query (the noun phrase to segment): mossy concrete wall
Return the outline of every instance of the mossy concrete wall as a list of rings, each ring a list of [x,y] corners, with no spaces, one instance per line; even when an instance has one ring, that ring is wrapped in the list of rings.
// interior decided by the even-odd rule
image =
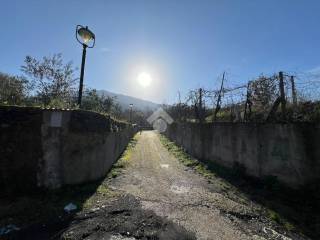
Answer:
[[[36,190],[40,188],[58,188],[64,185],[82,183],[98,179],[104,176],[119,157],[136,131],[136,129],[130,125],[125,123],[115,121],[107,116],[92,112],[76,110],[72,111],[60,110],[45,110],[37,108],[13,107],[0,107],[0,187],[2,190],[2,194],[22,193]]]
[[[170,139],[175,142],[196,158],[208,161],[212,161],[226,167],[233,167],[238,164],[245,168],[247,174],[253,176],[261,178],[268,176],[275,176],[282,182],[293,188],[297,188],[320,180],[320,124],[304,123],[281,124],[273,123],[264,124],[260,123],[225,123],[203,124],[201,125],[193,123],[174,123],[169,125],[165,134]]]

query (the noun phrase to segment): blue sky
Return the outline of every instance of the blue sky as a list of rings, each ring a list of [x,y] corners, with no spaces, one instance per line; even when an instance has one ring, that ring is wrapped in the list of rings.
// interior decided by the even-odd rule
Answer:
[[[218,88],[217,78],[226,70],[229,84],[236,85],[244,83],[262,73],[269,74],[282,70],[289,72],[307,72],[313,69],[320,69],[320,2],[316,0],[156,0],[94,0],[90,1],[74,0],[20,0],[1,0],[1,13],[0,18],[2,25],[0,43],[0,71],[13,74],[20,74],[20,68],[26,55],[40,57],[61,52],[66,60],[72,60],[76,66],[80,66],[82,48],[74,38],[76,24],[88,25],[96,35],[96,48],[88,49],[85,76],[85,82],[88,86],[142,98],[161,103],[165,102],[170,103],[176,99],[178,89],[184,94],[189,90],[197,87]],[[141,72],[148,72],[154,81],[145,89],[137,83],[137,75]]]

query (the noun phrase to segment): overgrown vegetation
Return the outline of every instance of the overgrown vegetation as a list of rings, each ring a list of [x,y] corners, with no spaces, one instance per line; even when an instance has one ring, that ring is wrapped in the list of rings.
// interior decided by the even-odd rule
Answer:
[[[231,85],[226,86],[225,73],[220,83],[215,85],[220,89],[206,89],[202,88],[190,90],[183,101],[178,92],[178,102],[170,106],[166,106],[166,111],[178,122],[183,122],[187,121],[196,122],[260,122],[320,122],[320,103],[319,99],[320,87],[319,76],[311,76],[312,80],[306,79],[303,81],[296,76],[289,75],[288,73],[279,72],[270,76],[262,75],[244,85],[236,86]]]

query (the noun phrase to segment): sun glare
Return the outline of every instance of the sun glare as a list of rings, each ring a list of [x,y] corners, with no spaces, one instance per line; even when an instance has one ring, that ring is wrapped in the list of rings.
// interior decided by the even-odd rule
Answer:
[[[139,74],[137,78],[137,79],[139,83],[142,87],[147,87],[151,84],[152,80],[151,76],[149,76],[151,75],[145,72],[143,72]]]

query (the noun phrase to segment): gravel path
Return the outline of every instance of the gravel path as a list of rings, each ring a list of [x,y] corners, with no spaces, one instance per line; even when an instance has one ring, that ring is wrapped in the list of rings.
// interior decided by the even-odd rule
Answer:
[[[262,207],[253,203],[240,194],[220,178],[218,178],[212,182],[183,165],[162,145],[156,132],[152,131],[145,131],[138,137],[138,141],[132,152],[129,165],[120,176],[111,182],[111,188],[132,195],[140,201],[143,209],[154,211],[158,216],[165,217],[183,227],[194,234],[199,239],[291,239],[275,230],[274,224],[262,216]]]

